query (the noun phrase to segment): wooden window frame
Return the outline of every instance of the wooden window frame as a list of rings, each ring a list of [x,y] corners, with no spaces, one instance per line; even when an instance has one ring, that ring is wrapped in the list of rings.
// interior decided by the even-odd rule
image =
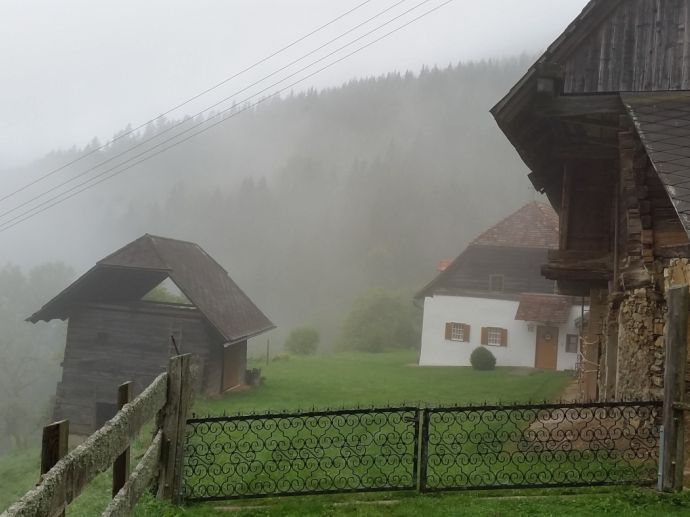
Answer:
[[[567,353],[572,353],[577,354],[579,351],[579,335],[575,334],[566,334],[565,351]],[[572,343],[575,345],[575,349],[573,351],[571,348]]]
[[[447,322],[445,325],[445,341],[462,342],[470,343],[470,333],[471,329],[470,325],[464,323],[454,322]],[[463,336],[460,338],[456,337],[460,334]],[[460,332],[456,332],[459,328]]]
[[[482,330],[481,344],[485,346],[500,347],[508,347],[508,330],[504,328],[496,327],[483,327]],[[494,336],[499,332],[500,339],[498,343],[494,342],[490,342],[490,335],[492,332]]]
[[[489,274],[489,291],[494,292],[504,292],[505,288],[505,276],[502,274]],[[494,288],[494,280],[497,280],[500,285],[499,289]]]

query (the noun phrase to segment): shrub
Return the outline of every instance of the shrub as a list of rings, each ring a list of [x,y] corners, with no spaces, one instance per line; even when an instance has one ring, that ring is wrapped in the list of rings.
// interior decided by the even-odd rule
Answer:
[[[419,345],[421,337],[420,332],[419,318],[412,303],[400,294],[379,290],[374,290],[355,300],[352,308],[344,322],[338,346],[342,350],[353,350],[367,352],[381,352],[390,349],[412,348]]]
[[[480,346],[475,349],[470,356],[470,360],[472,367],[476,370],[484,371],[489,370],[493,370],[496,365],[496,359],[492,352],[485,348]]]
[[[296,355],[310,355],[316,352],[320,338],[319,333],[316,329],[305,327],[293,330],[288,337],[285,343],[285,350]]]

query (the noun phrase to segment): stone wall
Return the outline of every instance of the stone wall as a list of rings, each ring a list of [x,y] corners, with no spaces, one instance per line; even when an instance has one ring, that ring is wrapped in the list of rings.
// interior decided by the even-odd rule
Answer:
[[[663,295],[654,287],[637,289],[624,295],[618,313],[618,371],[614,399],[641,399],[659,398],[663,395],[664,321],[666,306]]]

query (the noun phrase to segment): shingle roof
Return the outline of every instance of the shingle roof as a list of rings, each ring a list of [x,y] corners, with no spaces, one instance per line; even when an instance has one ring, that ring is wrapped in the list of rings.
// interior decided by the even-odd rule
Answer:
[[[664,185],[686,231],[690,234],[690,91],[680,92],[638,93],[623,93],[621,97],[635,124],[638,134],[659,177]]]
[[[571,298],[566,296],[535,293],[522,293],[519,299],[519,306],[514,320],[547,323],[552,323],[561,324],[567,322],[573,303]]]
[[[105,302],[113,303],[137,301],[168,276],[190,301],[227,342],[236,342],[274,328],[273,324],[237,285],[223,268],[199,246],[195,243],[154,236],[147,234],[101,260],[90,270],[50,301],[44,307],[29,318],[33,323],[40,320],[67,319],[77,305],[84,303]]]
[[[507,217],[472,241],[471,245],[484,245],[535,248],[558,248],[559,238],[559,222],[558,215],[550,206],[537,202],[531,202]]]

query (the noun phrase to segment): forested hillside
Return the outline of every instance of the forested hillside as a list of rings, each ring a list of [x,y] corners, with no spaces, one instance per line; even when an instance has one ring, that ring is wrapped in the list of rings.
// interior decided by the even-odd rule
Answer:
[[[472,236],[533,197],[522,163],[496,126],[488,111],[531,63],[528,57],[471,63],[351,81],[341,87],[274,98],[242,113],[242,105],[232,108],[237,115],[196,138],[146,162],[53,210],[49,219],[61,229],[45,234],[39,249],[47,259],[56,254],[82,270],[109,251],[146,232],[196,241],[213,254],[284,332],[300,324],[317,325],[328,343],[353,298],[369,288],[401,289],[408,294],[424,285],[434,274],[437,261],[457,255]],[[187,127],[170,128],[179,121],[161,120],[142,131],[125,137],[80,163],[79,170],[100,162],[168,128],[167,137]],[[21,173],[26,178],[75,158],[83,149],[56,152]],[[84,245],[63,249],[74,237],[73,227]]]

